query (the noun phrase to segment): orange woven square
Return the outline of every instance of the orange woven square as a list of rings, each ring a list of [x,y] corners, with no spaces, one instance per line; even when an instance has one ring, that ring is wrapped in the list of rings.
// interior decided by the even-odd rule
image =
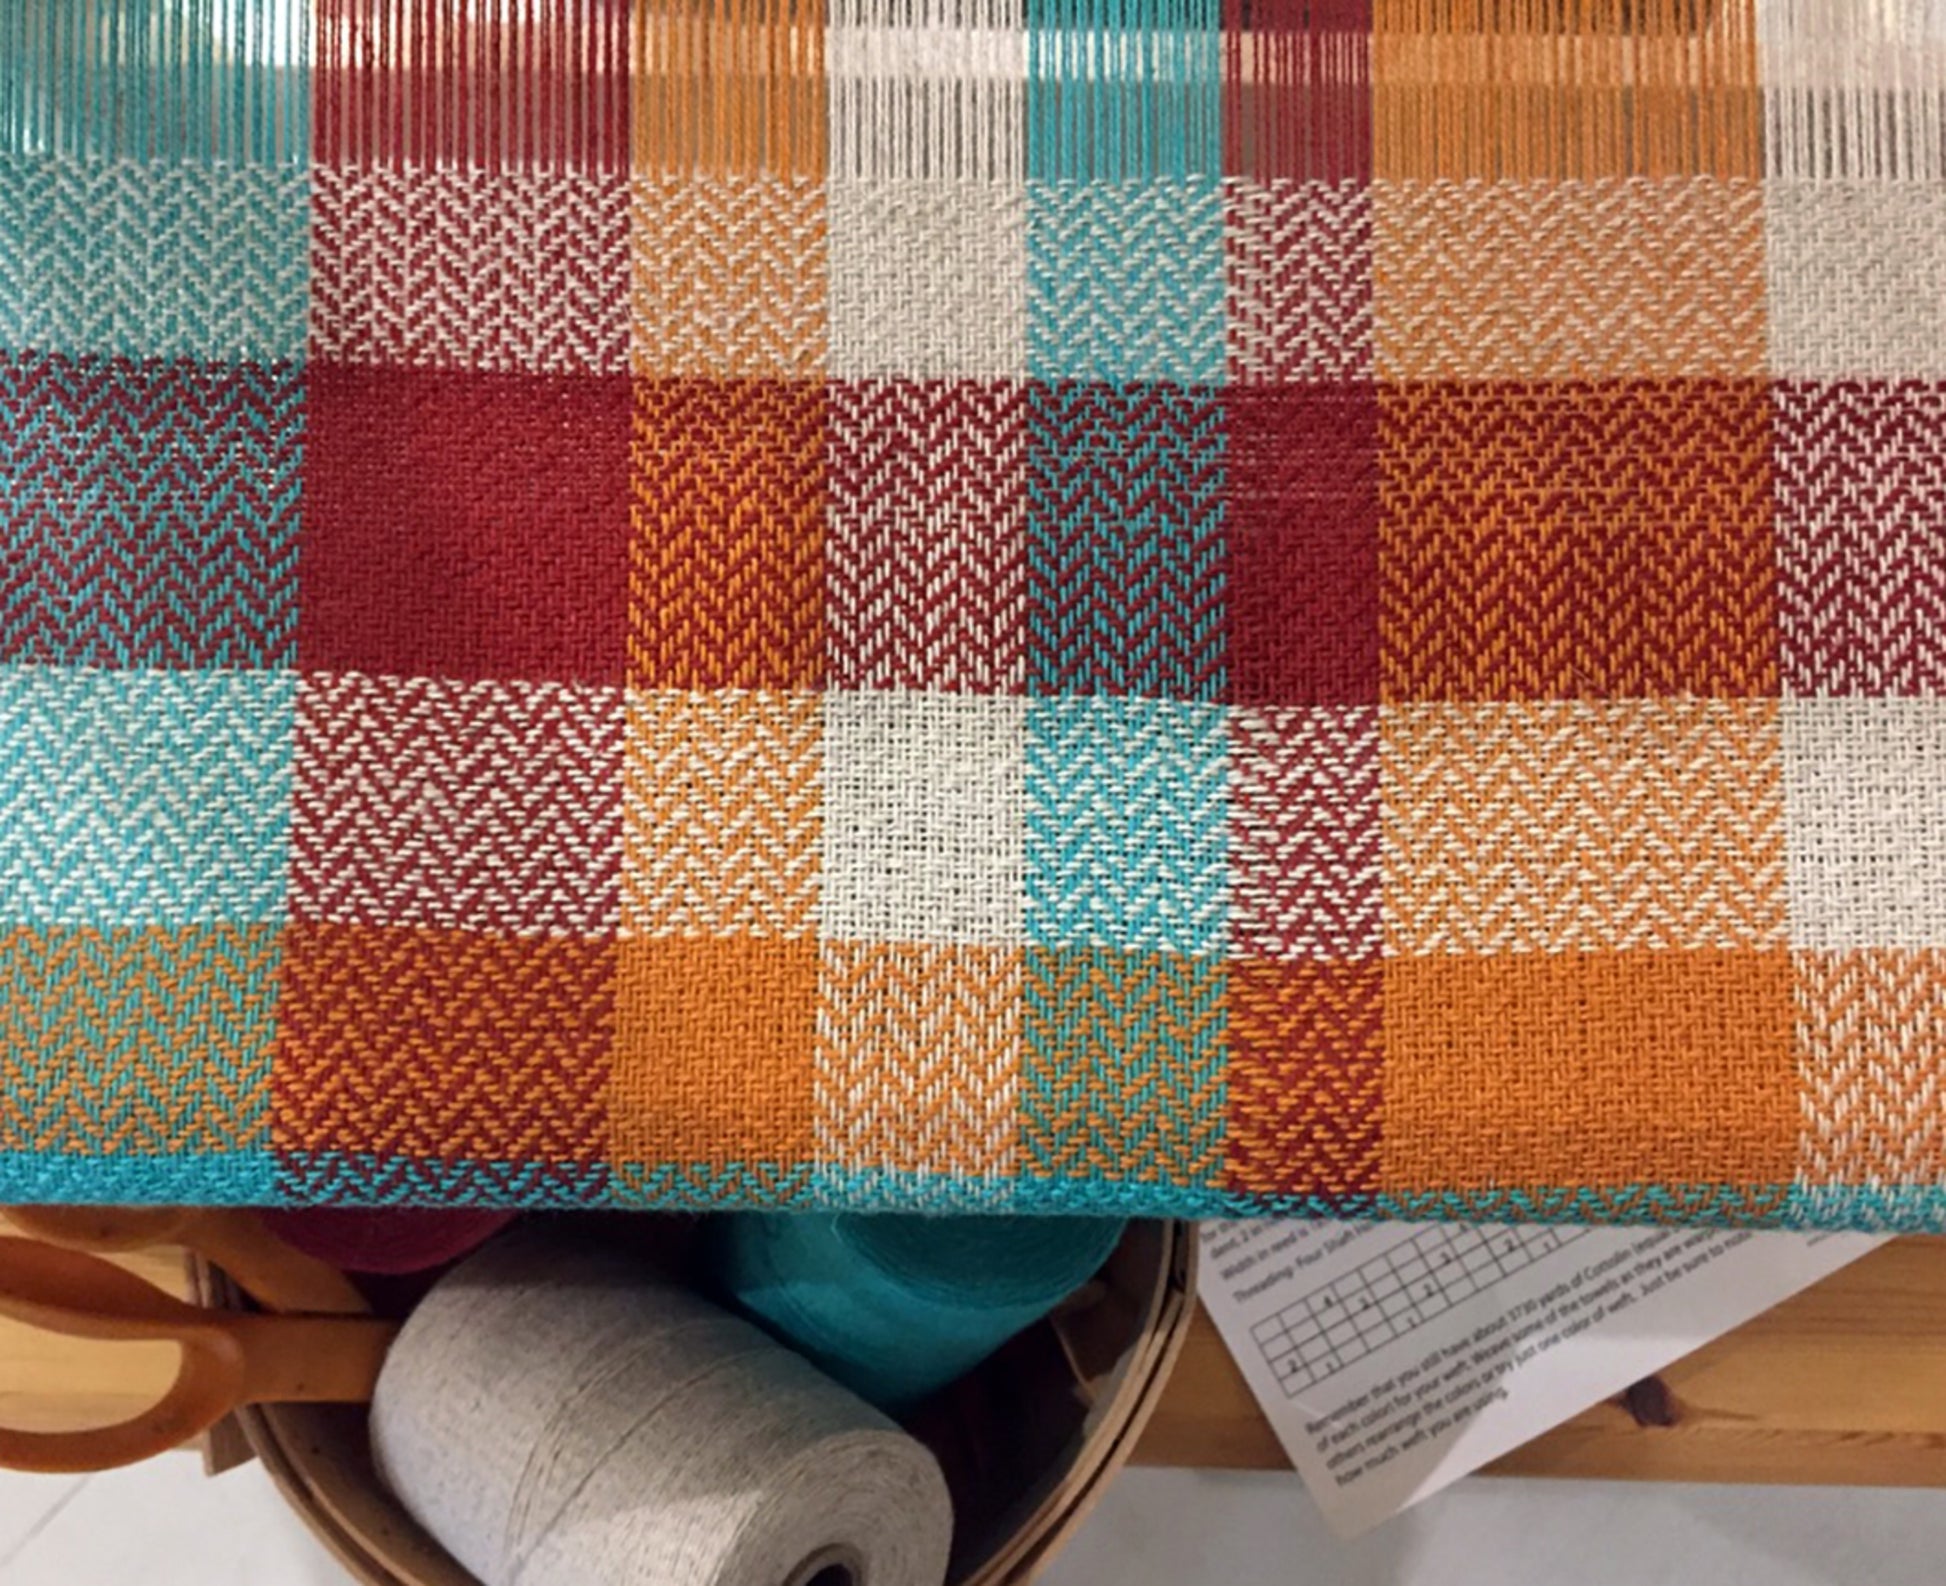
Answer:
[[[1662,379],[1716,376],[1762,377],[1767,359],[1764,189],[1754,181],[1692,177],[1662,181],[1381,183],[1372,192],[1372,264],[1377,370],[1382,379],[1401,381]]]
[[[818,1157],[846,1168],[985,1178],[1013,1173],[1016,1163],[1017,1111],[1022,1055],[1022,953],[1009,949],[826,942],[822,950],[818,1043]]]
[[[1770,406],[1762,381],[1700,380],[1382,385],[1378,426],[1381,697],[1387,700],[1776,695],[1780,683]]]
[[[614,1163],[792,1163],[810,1160],[814,1145],[815,1038],[818,989],[817,945],[801,941],[661,939],[621,943],[616,1005],[616,1049],[607,1096]]]
[[[636,381],[631,446],[628,682],[640,688],[717,689],[799,689],[820,687],[825,676],[825,525],[828,400],[821,383],[689,379]]]
[[[471,931],[303,923],[286,928],[274,1077],[274,1142],[280,1153],[352,1154],[451,1162],[599,1162],[607,1153],[602,1097],[612,1027],[614,944],[559,936],[499,936]],[[397,1106],[406,1093],[419,1099],[411,1109]]]
[[[1787,898],[1781,732],[1776,701],[1666,700],[1391,706],[1381,712],[1380,759],[1384,939],[1387,953],[1399,955],[1782,947],[1787,937]]]
[[[1946,950],[1866,950],[1795,953],[1798,1049],[1804,1113],[1798,1176],[1805,1186],[1937,1185],[1946,1183],[1946,1111],[1940,1104],[1946,1089]]]
[[[1344,1197],[1377,1191],[1383,1123],[1384,1065],[1381,1038],[1383,972],[1380,963],[1245,962],[1230,965],[1226,987],[1228,1028],[1226,1186],[1246,1193]]]
[[[1489,959],[1443,956],[1388,960],[1385,970],[1386,1075],[1382,1186],[1389,1192],[1630,1188],[1642,1185],[1781,1185],[1792,1178],[1799,1121],[1791,960],[1787,952],[1639,952],[1612,954],[1523,954]]]
[[[815,932],[822,823],[821,789],[823,700],[819,695],[631,693],[626,706],[622,928],[623,935],[805,937]]]

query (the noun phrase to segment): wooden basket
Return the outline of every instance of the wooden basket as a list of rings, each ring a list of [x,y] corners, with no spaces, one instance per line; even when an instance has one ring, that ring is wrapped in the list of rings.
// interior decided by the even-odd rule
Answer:
[[[1023,1334],[912,1418],[910,1427],[938,1453],[954,1494],[957,1521],[950,1586],[997,1586],[1029,1580],[1073,1531],[1127,1456],[1161,1394],[1191,1320],[1196,1239],[1188,1223],[1133,1222],[1099,1276],[1051,1317]],[[414,1522],[374,1475],[363,1408],[275,1405],[240,1412],[233,1429],[266,1468],[293,1508],[357,1579],[374,1586],[479,1586],[478,1582]]]

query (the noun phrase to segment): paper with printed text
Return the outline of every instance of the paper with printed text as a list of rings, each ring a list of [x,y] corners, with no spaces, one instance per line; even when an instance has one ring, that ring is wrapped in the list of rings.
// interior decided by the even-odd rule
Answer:
[[[1675,1360],[1882,1243],[1864,1235],[1765,1233],[1731,1229],[1613,1228],[1245,1220],[1203,1224],[1199,1293],[1285,1448],[1335,1530],[1354,1535]]]

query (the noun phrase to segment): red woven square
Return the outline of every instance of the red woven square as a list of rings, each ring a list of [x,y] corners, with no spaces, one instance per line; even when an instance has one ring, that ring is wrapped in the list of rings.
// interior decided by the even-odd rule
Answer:
[[[1018,693],[1021,689],[1025,587],[1025,403],[1020,386],[1006,383],[873,381],[833,386],[831,415],[828,644],[831,685],[839,689],[896,688]]]
[[[1946,692],[1946,384],[1780,382],[1775,391],[1779,559],[1785,678],[1790,693],[1938,696]]]
[[[598,1162],[608,1146],[605,1099],[615,1008],[614,944],[555,937],[510,938],[476,933],[331,925],[292,925],[285,934],[280,1022],[273,1077],[275,1145],[280,1152],[320,1156],[331,1153],[455,1162]]]
[[[1243,1193],[1341,1198],[1378,1190],[1383,1122],[1382,966],[1375,961],[1343,964],[1236,962],[1229,967],[1226,996],[1230,1056],[1227,1068],[1226,1185]]]
[[[1257,707],[1229,711],[1230,943],[1239,957],[1261,959],[1355,960],[1377,955],[1382,923],[1379,716],[1374,708]]]
[[[1369,384],[1236,387],[1225,393],[1229,640],[1229,695],[1235,703],[1338,704],[1374,703],[1379,694],[1377,395]]]
[[[1510,700],[1551,698],[1772,695],[1779,685],[1769,407],[1762,382],[1686,380],[1384,387],[1379,432],[1383,686],[1386,700]]]
[[[299,654],[306,670],[619,683],[624,670],[627,575],[629,379],[613,377],[441,372],[321,365],[309,370],[305,521],[300,558]]]
[[[299,683],[290,868],[290,908],[295,919],[590,936],[613,932],[618,922],[621,857],[623,716],[621,690],[552,685],[342,676],[308,676]]]

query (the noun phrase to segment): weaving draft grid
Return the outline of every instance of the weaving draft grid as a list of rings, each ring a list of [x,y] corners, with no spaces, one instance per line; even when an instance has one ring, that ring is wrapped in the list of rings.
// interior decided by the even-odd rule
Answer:
[[[0,18],[0,1200],[806,1206],[1946,1227],[1946,16],[1929,0],[652,0],[123,0],[82,8],[25,0]]]

